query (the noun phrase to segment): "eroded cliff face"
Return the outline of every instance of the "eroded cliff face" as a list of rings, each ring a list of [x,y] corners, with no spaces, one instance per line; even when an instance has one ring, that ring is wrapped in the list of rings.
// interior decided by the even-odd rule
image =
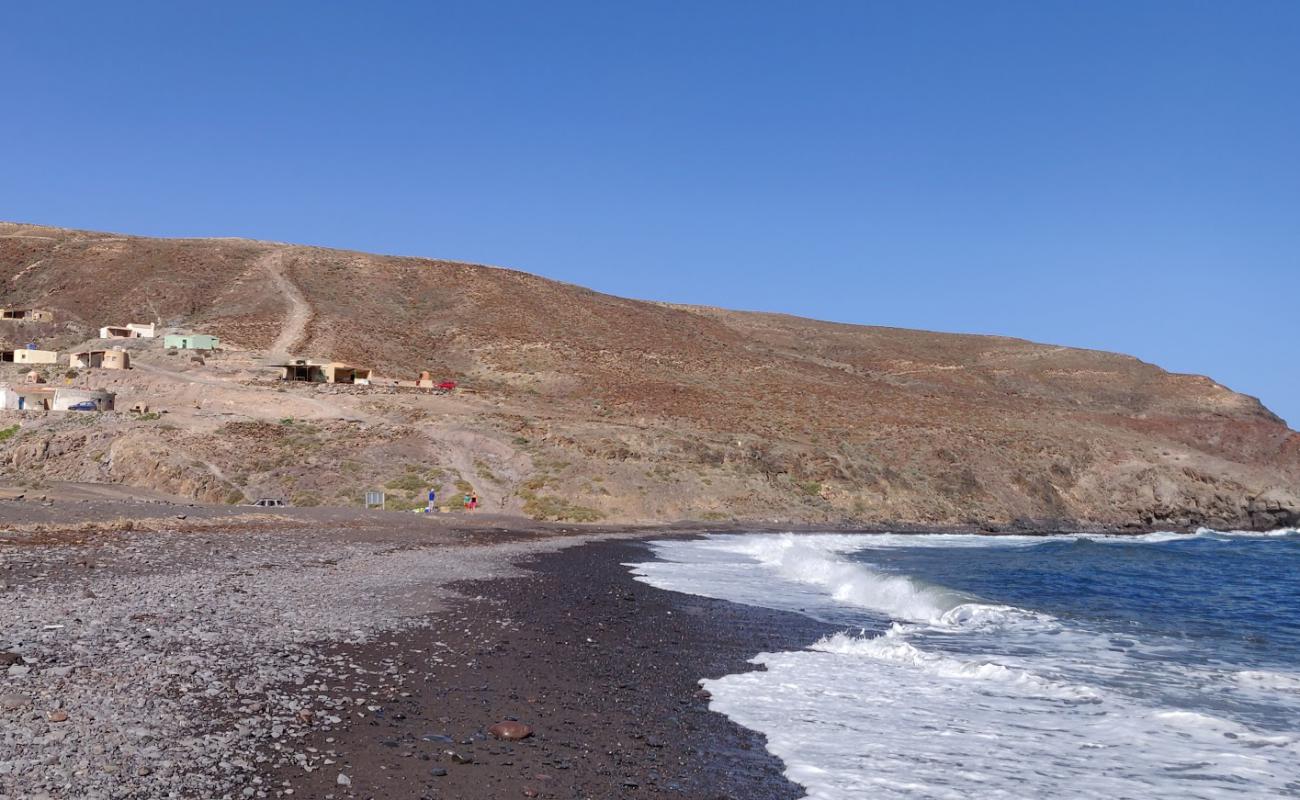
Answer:
[[[88,483],[112,483],[148,489],[165,494],[207,503],[225,503],[239,498],[238,490],[214,474],[210,466],[147,431],[137,430],[60,430],[56,427],[20,437],[9,446],[0,449],[0,472],[11,479],[38,488],[52,481]]]
[[[125,483],[212,501],[270,492],[321,503],[355,502],[359,490],[391,484],[410,503],[425,483],[451,494],[470,486],[490,508],[553,518],[653,521],[685,518],[837,523],[903,522],[1003,526],[1026,520],[1150,526],[1278,526],[1294,524],[1300,504],[1300,437],[1255,400],[1204,377],[1172,374],[1127,356],[1006,339],[834,324],[783,316],[665,305],[612,297],[510,270],[238,240],[163,240],[9,225],[0,239],[0,280],[13,287],[4,301],[53,309],[58,322],[5,333],[71,347],[100,325],[139,320],[220,335],[228,351],[197,366],[167,355],[158,344],[135,344],[137,369],[112,378],[124,406],[137,399],[183,407],[224,404],[222,422],[264,425],[255,436],[205,415],[170,414],[163,427],[123,416],[81,428],[56,420],[24,423],[22,434],[0,444],[0,467],[6,474]],[[383,388],[275,387],[258,364],[270,348],[373,366],[381,376],[410,379],[423,369],[459,381],[473,393],[435,399]],[[311,422],[313,432],[280,425],[290,416]]]

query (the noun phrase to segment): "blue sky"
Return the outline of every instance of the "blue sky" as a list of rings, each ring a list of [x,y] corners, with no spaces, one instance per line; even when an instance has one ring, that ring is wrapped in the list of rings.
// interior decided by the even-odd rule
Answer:
[[[751,2],[216,3],[11,3],[0,28],[0,66],[6,79],[0,123],[0,219],[158,235],[235,235],[501,264],[627,296],[791,313],[850,322],[1005,335],[1130,353],[1173,370],[1208,374],[1300,424],[1296,313],[1300,270],[1300,3],[1292,2]]]

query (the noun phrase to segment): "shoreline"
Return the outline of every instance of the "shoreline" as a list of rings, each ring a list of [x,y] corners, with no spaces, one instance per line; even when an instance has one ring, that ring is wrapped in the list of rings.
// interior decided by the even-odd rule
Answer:
[[[799,798],[757,736],[708,711],[706,698],[694,696],[700,679],[752,668],[745,662],[761,650],[801,647],[821,636],[817,624],[798,617],[661,591],[635,581],[622,563],[650,557],[639,541],[668,531],[610,533],[432,529],[415,521],[406,525],[231,525],[183,530],[119,529],[0,537],[0,761],[0,800],[55,798],[269,797],[476,796],[474,786],[512,781],[542,797],[616,796],[627,790],[717,800],[720,786],[736,786],[734,798]],[[437,765],[439,738],[420,740],[420,754],[389,736],[400,716],[429,723],[402,731],[476,744],[475,765]],[[445,784],[396,795],[397,784],[367,796],[363,786],[402,773],[387,761],[405,746],[426,769],[421,778]],[[534,719],[535,735],[517,746],[478,739],[483,729],[510,716]],[[346,745],[348,785],[326,770],[329,751]],[[474,780],[448,794],[446,787],[471,776]]]
[[[373,527],[421,528],[434,534],[447,532],[490,533],[496,536],[638,534],[645,536],[714,533],[935,533],[1044,536],[1073,533],[1135,535],[1157,532],[1191,533],[1203,527],[1264,532],[1277,526],[1244,527],[1208,521],[1199,524],[1113,523],[1059,519],[970,522],[949,524],[895,521],[863,522],[844,520],[815,521],[767,519],[707,521],[690,519],[584,523],[533,520],[527,517],[481,511],[425,515],[334,506],[290,507],[269,510],[245,506],[210,505],[161,496],[133,495],[128,487],[91,484],[69,484],[46,490],[22,489],[0,483],[0,532],[68,533],[110,530],[128,525],[134,528],[181,532],[243,526],[308,527],[350,525]]]
[[[596,541],[530,558],[523,575],[455,586],[473,599],[458,601],[429,625],[367,644],[338,648],[339,655],[362,676],[340,693],[354,698],[347,721],[309,732],[297,745],[314,753],[311,772],[292,764],[261,775],[268,786],[312,798],[493,798],[514,796],[552,798],[658,795],[705,800],[798,800],[804,790],[783,777],[784,764],[765,750],[765,738],[708,709],[708,695],[699,688],[700,680],[755,669],[747,660],[765,650],[801,649],[835,628],[796,615],[659,590],[633,579],[624,564],[653,557],[643,541]],[[514,719],[532,728],[531,736],[518,742],[496,740],[487,731],[494,723]]]
[[[727,530],[723,528],[587,529],[553,524],[514,530],[485,515],[476,527],[433,525],[414,515],[367,517],[319,509],[292,522],[221,517],[199,526],[121,526],[116,522],[0,535],[0,800],[53,798],[272,797],[602,797],[635,792],[712,800],[725,797],[785,800],[802,796],[758,736],[709,711],[697,682],[755,668],[747,661],[760,652],[799,650],[837,628],[797,615],[664,591],[634,580],[624,563],[652,558],[644,540]],[[485,729],[512,716],[532,726],[535,735],[515,745],[485,738]],[[460,763],[445,751],[459,749],[472,749],[473,763]]]

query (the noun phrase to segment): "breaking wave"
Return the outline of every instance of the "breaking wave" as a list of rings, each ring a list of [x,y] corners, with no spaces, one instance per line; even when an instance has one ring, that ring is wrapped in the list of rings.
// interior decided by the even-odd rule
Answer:
[[[1105,567],[1190,541],[1213,549],[1227,566],[1235,549],[1273,540],[1294,549],[1295,530],[1256,534],[1203,530],[1193,534],[1158,533],[1139,536],[724,535],[653,543],[658,560],[630,566],[638,578],[660,588],[802,613],[846,628],[797,652],[761,653],[752,660],[762,669],[705,681],[714,709],[767,736],[769,749],[786,763],[787,775],[819,800],[877,797],[1109,797],[1198,798],[1288,796],[1300,792],[1300,676],[1281,668],[1249,668],[1208,660],[1190,649],[1188,639],[1106,617],[1056,613],[988,599],[980,592],[955,589],[905,568],[937,564],[986,570],[990,558],[1048,571],[1066,556],[1081,563],[1084,577],[1095,577],[1097,591],[1159,592],[1137,568],[1107,576]],[[1125,542],[1129,548],[1090,547]]]

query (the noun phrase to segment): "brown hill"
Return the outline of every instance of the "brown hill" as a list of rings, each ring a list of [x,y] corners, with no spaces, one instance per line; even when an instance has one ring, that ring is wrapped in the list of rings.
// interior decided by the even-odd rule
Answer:
[[[986,337],[834,324],[796,318],[626,300],[502,268],[232,239],[154,239],[0,223],[0,305],[53,309],[55,324],[1,323],[0,336],[64,347],[85,341],[101,325],[134,321],[218,334],[227,350],[200,367],[162,350],[159,342],[134,342],[137,370],[77,376],[74,381],[113,385],[123,397],[171,405],[164,425],[114,415],[93,426],[54,417],[28,420],[0,456],[11,476],[114,481],[211,499],[278,490],[305,502],[350,502],[362,488],[386,486],[412,504],[424,485],[472,487],[490,507],[558,518],[626,520],[735,518],[821,522],[1007,523],[1019,519],[1146,524],[1278,525],[1295,522],[1300,503],[1300,437],[1256,401],[1201,377],[1170,373],[1127,356]],[[388,388],[276,386],[258,362],[274,352],[370,364],[379,375],[408,379],[424,368],[458,380],[476,392],[442,399]]]

